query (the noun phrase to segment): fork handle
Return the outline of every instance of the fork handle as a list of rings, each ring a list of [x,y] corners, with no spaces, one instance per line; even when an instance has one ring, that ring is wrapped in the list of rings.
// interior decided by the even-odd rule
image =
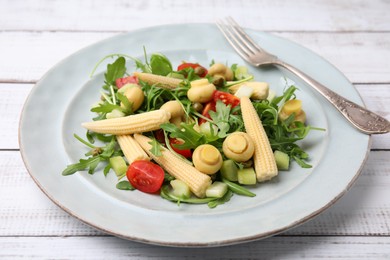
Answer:
[[[357,129],[366,134],[382,134],[390,132],[390,122],[386,119],[349,100],[339,95],[326,87],[303,72],[291,65],[282,61],[278,60],[274,63],[288,70],[293,73],[316,90],[330,102],[348,121],[354,125]]]

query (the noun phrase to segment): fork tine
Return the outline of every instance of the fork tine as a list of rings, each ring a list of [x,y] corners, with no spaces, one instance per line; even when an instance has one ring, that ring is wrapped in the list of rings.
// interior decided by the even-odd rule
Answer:
[[[251,49],[252,52],[265,52],[262,48],[253,41],[249,36],[233,18],[229,16],[226,19],[230,25],[236,33],[236,34],[240,39],[247,47]]]
[[[226,39],[235,50],[242,58],[248,62],[252,62],[249,59],[247,50],[243,49],[243,47],[232,34],[229,30],[225,28],[226,26],[227,25],[223,22],[219,20],[217,20],[216,24]]]

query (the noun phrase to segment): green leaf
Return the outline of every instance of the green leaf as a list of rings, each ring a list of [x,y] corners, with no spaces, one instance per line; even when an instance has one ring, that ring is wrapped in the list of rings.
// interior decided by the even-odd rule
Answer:
[[[230,190],[235,193],[239,195],[247,196],[252,197],[256,196],[256,194],[241,186],[224,178],[222,178],[222,181],[227,184]]]
[[[151,71],[150,67],[146,64],[142,63],[143,62],[136,58],[133,58],[134,62],[135,62],[136,68],[140,69],[142,72],[147,73],[151,73]]]
[[[163,185],[160,190],[160,195],[161,197],[170,201],[175,202],[194,204],[205,204],[215,200],[217,200],[217,198],[200,198],[192,197],[187,199],[183,198],[176,197],[176,196],[172,194],[169,183],[165,185]]]
[[[126,71],[126,67],[125,66],[126,61],[124,57],[118,57],[115,62],[107,65],[107,70],[105,74],[105,79],[106,83],[110,85],[114,85],[116,79],[123,77]]]
[[[153,155],[158,156],[156,157],[162,156],[161,149],[162,151],[162,147],[160,143],[154,138],[153,137],[151,142],[148,143],[152,145],[152,149],[151,147],[150,151]]]
[[[132,104],[128,99],[126,96],[119,92],[116,93],[118,99],[120,100],[124,107],[123,109],[120,105],[122,112],[123,112],[127,115],[133,114],[132,108]]]
[[[94,158],[99,158],[95,160],[91,160],[89,164],[89,168],[88,172],[89,174],[93,174],[95,171],[95,170],[100,162],[102,161],[102,158],[99,156],[98,156]]]
[[[118,183],[117,182],[116,188],[120,190],[135,190],[135,188],[129,183],[131,182],[126,181],[122,181]]]
[[[225,138],[230,129],[229,119],[230,117],[230,112],[231,110],[230,105],[226,106],[222,101],[218,100],[216,104],[216,111],[209,111],[210,116],[213,121],[218,127],[219,131],[218,132],[218,137],[221,138]]]
[[[114,154],[116,143],[117,145],[116,139],[113,137],[112,136],[110,143],[108,143],[105,147],[101,148],[103,149],[103,152],[100,154],[102,158],[108,159]]]
[[[113,111],[111,110],[117,109],[121,111],[124,109],[122,108],[118,105],[111,104],[107,102],[103,102],[105,103],[99,104],[99,106],[95,107],[90,110],[91,112],[102,113],[109,113]]]
[[[112,167],[110,163],[108,163],[104,169],[103,172],[104,176],[107,176],[109,172]]]
[[[156,75],[160,75],[165,76],[172,72],[172,67],[171,63],[168,58],[164,55],[159,53],[155,53],[151,55],[150,60],[150,65],[152,73]]]
[[[208,205],[209,208],[214,208],[227,202],[230,201],[231,197],[233,196],[233,192],[230,190],[228,190],[223,197],[220,198],[209,202]]]
[[[170,137],[182,139],[185,143],[175,145],[176,148],[181,149],[193,149],[201,145],[206,143],[206,139],[204,135],[198,132],[193,128],[195,124],[196,123],[190,124],[181,123],[181,129],[176,126],[176,125],[170,123],[166,123],[159,126],[165,131],[170,133]]]
[[[98,156],[94,156],[96,157],[91,157],[87,159],[80,159],[78,163],[72,164],[67,166],[62,173],[62,175],[66,176],[69,175],[76,173],[74,172],[85,170],[91,167],[94,171],[97,165],[101,160],[102,159]]]

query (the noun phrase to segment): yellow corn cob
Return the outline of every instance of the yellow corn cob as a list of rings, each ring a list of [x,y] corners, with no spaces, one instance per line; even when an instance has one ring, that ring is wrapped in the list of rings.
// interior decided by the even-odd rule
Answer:
[[[139,79],[151,85],[155,84],[159,87],[167,89],[173,89],[177,88],[182,81],[183,80],[163,76],[146,73],[134,72],[133,74]]]
[[[162,110],[153,111],[122,117],[102,120],[83,123],[82,126],[94,132],[107,134],[120,135],[130,134],[137,133],[145,132],[159,129],[161,124],[169,122],[171,116],[169,112]]]
[[[251,138],[254,142],[255,148],[253,159],[258,182],[266,181],[272,178],[278,174],[278,171],[274,156],[267,136],[263,127],[260,119],[249,98],[243,95],[240,100],[241,107],[243,119],[246,131]]]
[[[150,152],[151,146],[150,142],[153,141],[149,138],[140,134],[135,134],[134,138],[140,145],[149,155],[152,158],[162,167],[169,173],[176,178],[186,183],[189,187],[192,192],[197,196],[201,198],[205,196],[206,189],[211,185],[211,178],[207,175],[202,173],[178,157],[167,149],[162,147],[162,156],[155,156]]]
[[[129,164],[137,160],[149,160],[150,158],[140,146],[137,141],[135,141],[133,137],[130,135],[120,135],[116,136],[118,142]]]

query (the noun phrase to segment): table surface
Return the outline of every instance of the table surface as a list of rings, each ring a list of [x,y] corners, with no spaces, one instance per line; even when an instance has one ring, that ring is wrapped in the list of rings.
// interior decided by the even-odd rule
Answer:
[[[390,1],[368,1],[364,0],[338,1],[226,0],[173,1],[169,0],[119,1],[88,0],[82,1],[70,0],[66,1],[32,0],[20,1],[0,0],[0,109],[6,113],[0,119],[0,258],[9,259],[174,259],[218,259],[222,258],[239,259],[296,259],[300,258],[319,259],[325,258],[390,259],[390,134],[372,136],[372,147],[360,177],[352,188],[334,205],[312,220],[284,233],[264,240],[227,247],[190,249],[161,247],[133,242],[111,236],[86,225],[66,213],[47,198],[30,177],[20,156],[18,140],[18,123],[23,104],[34,85],[44,73],[61,60],[76,51],[97,41],[128,31],[162,24],[197,23],[213,23],[216,19],[230,15],[245,27],[268,32],[289,39],[314,51],[336,66],[354,84],[368,108],[389,119],[390,89],[390,20],[388,16]]]

